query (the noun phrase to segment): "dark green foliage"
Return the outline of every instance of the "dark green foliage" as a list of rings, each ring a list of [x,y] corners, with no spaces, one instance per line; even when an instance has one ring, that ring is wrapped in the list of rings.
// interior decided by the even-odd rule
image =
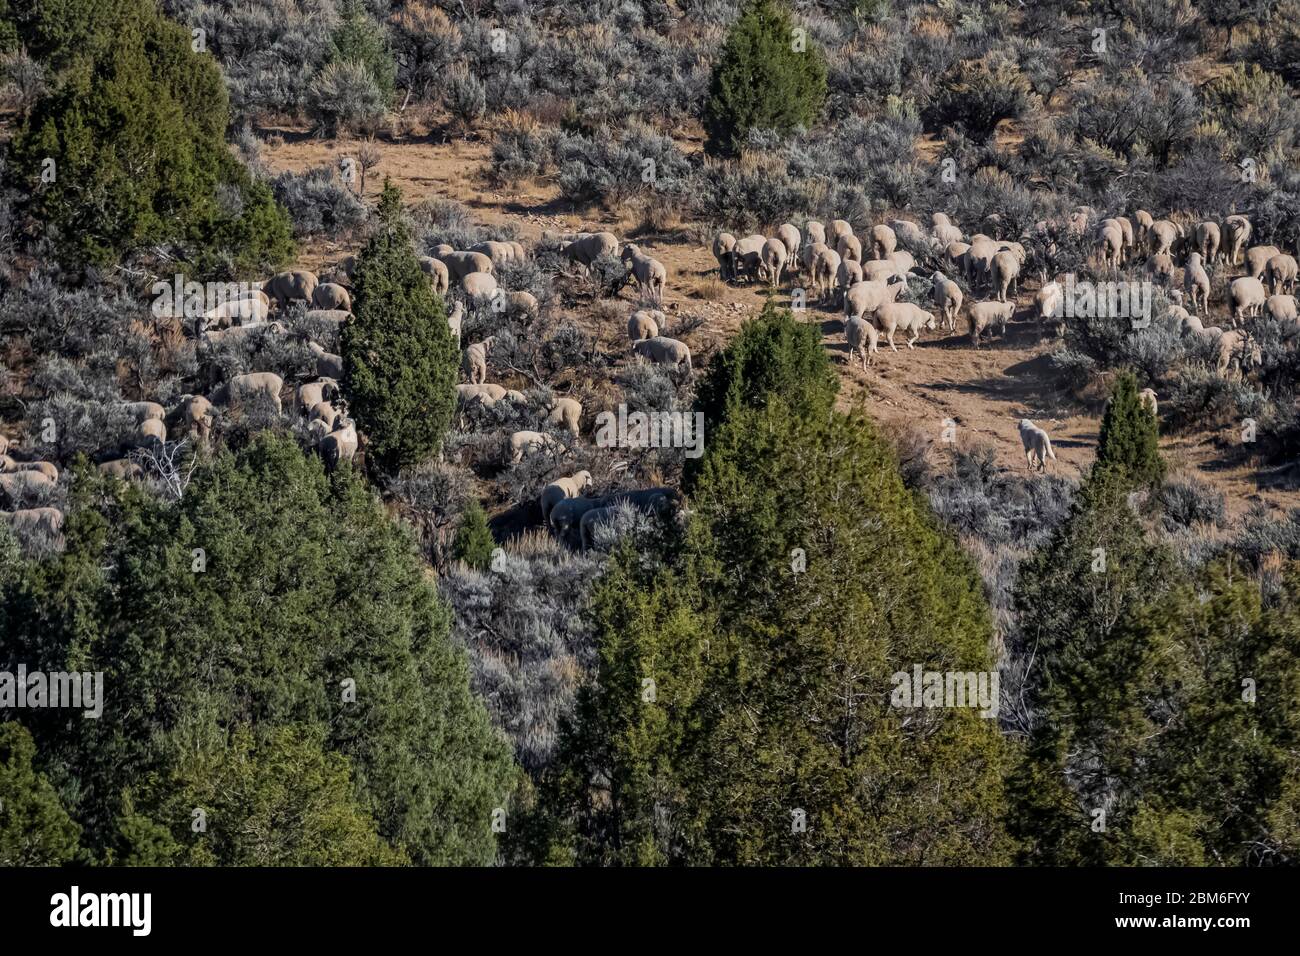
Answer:
[[[397,68],[392,56],[384,30],[370,15],[361,0],[344,0],[340,12],[340,22],[332,36],[330,58],[332,62],[345,62],[363,65],[376,85],[386,98],[393,95]]]
[[[729,32],[715,67],[703,119],[708,135],[706,147],[711,154],[729,156],[738,155],[751,130],[775,130],[783,134],[811,125],[819,118],[826,96],[826,67],[822,52],[802,30],[798,32],[788,9],[777,0],[750,0]]]
[[[0,722],[0,867],[61,865],[72,861],[77,851],[80,828],[70,819],[49,781],[33,767],[36,748],[31,736],[25,728],[15,722]]]
[[[1163,480],[1166,467],[1158,447],[1158,424],[1150,406],[1140,400],[1135,375],[1126,372],[1117,376],[1100,430],[1095,472],[1113,471],[1130,487],[1154,487]]]
[[[469,690],[466,663],[449,638],[450,616],[406,536],[388,519],[360,480],[344,470],[331,480],[289,440],[261,434],[236,456],[222,454],[196,472],[180,504],[166,505],[80,472],[65,531],[68,549],[54,561],[26,564],[1,595],[0,629],[6,636],[4,663],[103,671],[106,695],[102,719],[80,721],[42,712],[27,718],[50,776],[97,857],[157,859],[179,851],[178,859],[229,862],[268,859],[240,842],[205,841],[169,801],[174,783],[225,801],[225,813],[255,821],[306,795],[272,779],[290,767],[319,784],[321,833],[344,834],[355,863],[397,859],[367,836],[372,828],[392,850],[420,864],[484,864],[494,857],[491,810],[504,805],[513,776],[507,747]],[[338,859],[320,834],[283,834],[279,860]],[[241,780],[236,752],[242,748],[267,781]],[[241,820],[220,821],[228,836]],[[135,802],[127,814],[126,788]]]
[[[65,65],[53,90],[39,101],[17,138],[10,173],[30,192],[30,211],[43,223],[65,261],[106,266],[126,255],[169,244],[201,271],[250,271],[279,264],[293,252],[288,222],[264,184],[253,183],[223,142],[228,120],[227,96],[218,69],[211,59],[191,51],[189,31],[167,20],[146,0],[120,0],[100,6],[96,0],[69,0],[17,12],[20,35],[47,63]]]
[[[489,527],[487,517],[481,505],[476,500],[471,502],[462,515],[460,526],[457,530],[452,546],[452,556],[477,570],[486,570],[490,564],[496,544]]]
[[[369,436],[371,453],[382,469],[392,472],[424,460],[438,451],[453,415],[459,354],[447,321],[444,301],[433,293],[413,251],[409,233],[394,206],[397,189],[386,185],[379,212],[384,224],[370,240],[359,258],[354,284],[355,318],[344,326],[341,348],[345,366],[345,391],[360,428]]]

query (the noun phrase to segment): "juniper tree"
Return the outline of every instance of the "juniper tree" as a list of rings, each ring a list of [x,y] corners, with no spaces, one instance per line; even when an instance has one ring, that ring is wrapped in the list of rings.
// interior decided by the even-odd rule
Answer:
[[[776,0],[750,0],[727,35],[715,66],[703,118],[708,137],[705,148],[714,155],[735,156],[740,152],[751,129],[775,130],[783,134],[813,124],[820,115],[827,93],[827,73],[824,57],[803,28],[797,28],[787,7]]]
[[[1114,471],[1132,488],[1157,486],[1164,477],[1165,464],[1158,447],[1158,425],[1151,407],[1140,399],[1135,375],[1125,371],[1116,378],[1100,430],[1096,463],[1094,467],[1097,472]]]

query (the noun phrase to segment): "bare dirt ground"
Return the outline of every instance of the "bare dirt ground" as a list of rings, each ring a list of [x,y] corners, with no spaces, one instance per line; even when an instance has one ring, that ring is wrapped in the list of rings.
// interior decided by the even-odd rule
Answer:
[[[827,349],[843,378],[842,406],[860,406],[890,431],[917,429],[944,455],[943,432],[947,419],[955,423],[958,447],[982,442],[994,446],[1001,467],[1024,472],[1026,466],[1017,431],[1018,420],[1029,417],[1049,431],[1058,457],[1053,470],[1077,478],[1094,459],[1102,410],[1099,402],[1081,400],[1062,388],[1046,355],[1058,344],[1024,316],[1036,286],[1028,283],[1020,291],[1021,312],[1005,338],[972,347],[960,319],[957,332],[930,331],[909,351],[899,335],[895,353],[883,342],[873,369],[849,368],[838,312],[811,308],[801,317],[821,324]],[[457,140],[444,143],[416,140],[377,143],[382,159],[365,184],[367,197],[379,193],[385,175],[401,188],[409,204],[438,196],[459,202],[484,224],[513,223],[525,241],[538,239],[543,229],[598,227],[624,237],[637,225],[603,210],[570,211],[552,184],[531,182],[512,192],[494,189],[486,173],[491,158],[487,144]],[[670,314],[702,316],[705,323],[687,338],[700,368],[766,300],[765,288],[728,285],[719,281],[713,253],[698,240],[637,234],[637,241],[670,269],[664,309]],[[1282,508],[1300,507],[1300,492],[1279,489],[1248,455],[1232,429],[1217,433],[1184,433],[1162,436],[1161,447],[1173,471],[1195,471],[1226,494],[1230,514],[1238,515],[1258,500]],[[270,169],[300,171],[338,161],[355,151],[356,143],[314,138],[293,130],[266,130],[275,137],[262,153]],[[355,250],[326,242],[302,251],[302,265],[320,268]],[[574,320],[590,328],[593,318],[576,314]],[[635,294],[630,288],[623,292],[630,312]]]

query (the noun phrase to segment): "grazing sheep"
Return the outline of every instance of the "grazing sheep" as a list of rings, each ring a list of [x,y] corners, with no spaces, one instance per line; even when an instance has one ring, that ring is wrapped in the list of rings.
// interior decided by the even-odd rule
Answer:
[[[16,504],[24,500],[27,496],[39,493],[53,491],[56,482],[43,472],[23,470],[23,471],[0,473],[0,491],[11,504]]]
[[[817,243],[826,244],[826,232],[824,224],[815,220],[808,220],[805,224],[805,232],[808,238],[810,244]]]
[[[947,267],[954,271],[958,271],[969,280],[971,272],[970,251],[971,245],[963,241],[957,241],[946,244],[944,251],[944,256]]]
[[[881,331],[885,333],[887,342],[893,351],[898,351],[893,340],[895,331],[900,329],[906,332],[911,332],[911,336],[906,343],[907,349],[913,349],[915,341],[919,338],[922,328],[933,330],[936,326],[935,316],[916,305],[905,302],[884,303],[876,310],[876,320]]]
[[[1298,317],[1296,298],[1292,295],[1272,295],[1267,299],[1265,306],[1270,317],[1277,321],[1296,321]]]
[[[1205,220],[1198,223],[1195,228],[1194,236],[1198,252],[1203,262],[1213,264],[1218,257],[1221,245],[1221,232],[1219,224],[1213,221]]]
[[[490,407],[500,400],[506,397],[507,391],[502,385],[491,383],[480,383],[478,384],[458,384],[456,388],[458,396],[458,403],[463,405],[478,402]]]
[[[985,283],[992,283],[993,260],[998,253],[1002,251],[994,241],[982,236],[974,236],[971,241],[970,247],[966,254],[967,277],[972,289]]]
[[[786,260],[792,272],[797,269],[798,254],[802,244],[802,237],[797,227],[788,222],[782,224],[777,231],[777,236],[782,242],[786,250]]]
[[[465,251],[451,251],[434,257],[441,260],[448,269],[449,279],[463,280],[465,276],[477,273],[493,274],[494,269],[493,262],[489,257],[479,252]]]
[[[1158,402],[1156,392],[1150,388],[1144,388],[1138,395],[1140,403],[1150,408],[1153,417],[1158,419]]]
[[[278,415],[282,410],[280,394],[284,386],[283,380],[278,374],[270,372],[256,372],[233,376],[230,380],[217,388],[209,400],[211,404],[222,405],[246,402],[261,394],[269,399]]]
[[[495,337],[491,336],[478,343],[473,344],[464,350],[463,357],[463,368],[471,384],[481,384],[487,381],[487,356],[495,341]]]
[[[577,400],[572,398],[564,397],[555,400],[544,420],[545,424],[565,428],[576,437],[580,434],[580,422],[582,414],[582,404]]]
[[[972,345],[978,347],[980,334],[996,322],[1000,326],[999,335],[1005,335],[1007,325],[1014,314],[1015,302],[974,302],[968,308],[968,323]]]
[[[179,422],[188,438],[196,438],[200,441],[206,443],[209,437],[212,425],[212,404],[206,397],[199,395],[191,395],[183,397],[171,415]]]
[[[1021,261],[1013,251],[1000,251],[994,256],[992,266],[998,301],[1007,302],[1008,289],[1017,286],[1017,280],[1019,276]]]
[[[532,293],[525,291],[508,292],[504,298],[505,311],[508,316],[532,319],[538,317],[540,310],[540,306],[537,299]]]
[[[819,301],[825,299],[828,293],[834,295],[834,282],[838,272],[841,258],[837,252],[825,245],[815,246],[816,252],[812,261],[810,270],[812,284],[818,291]]]
[[[853,364],[855,354],[861,356],[864,373],[869,365],[874,364],[874,357],[878,352],[878,332],[874,326],[860,318],[845,319],[843,324],[845,337],[849,348],[849,365]]]
[[[421,256],[419,260],[421,268],[430,278],[433,291],[440,295],[445,295],[449,288],[450,277],[447,265],[440,260],[431,256]]]
[[[103,474],[123,480],[141,479],[145,473],[138,463],[128,459],[116,459],[102,462],[98,466],[98,470]]]
[[[768,238],[761,253],[762,271],[766,277],[770,288],[774,290],[779,287],[782,273],[785,267],[787,259],[787,251],[784,241],[779,238]]]
[[[316,357],[316,373],[318,377],[340,380],[344,378],[344,367],[341,355],[328,352],[320,345],[314,342],[308,342],[308,348]]]
[[[1145,265],[1145,271],[1166,288],[1172,287],[1175,268],[1172,256],[1166,252],[1159,252],[1150,256]]]
[[[146,419],[138,425],[134,433],[132,440],[134,447],[157,448],[166,443],[167,437],[166,427],[163,421],[156,419]]]
[[[650,310],[639,310],[631,315],[628,321],[628,333],[630,341],[634,342],[655,337],[659,335],[659,327]]]
[[[304,270],[293,270],[278,273],[270,278],[263,286],[263,291],[282,308],[292,301],[299,300],[310,304],[315,288],[320,282],[314,273]]]
[[[1144,247],[1147,245],[1150,231],[1154,223],[1154,219],[1149,212],[1139,209],[1134,214],[1134,219],[1137,224],[1138,230],[1138,234],[1137,239],[1138,243]]]
[[[1123,238],[1122,228],[1114,220],[1108,220],[1098,234],[1097,245],[1103,268],[1118,270],[1122,264]]]
[[[156,419],[163,420],[166,416],[166,409],[159,403],[148,401],[126,402],[121,405],[122,409],[128,413],[137,424],[147,419]]]
[[[9,524],[16,534],[27,536],[37,533],[43,534],[56,541],[61,540],[64,516],[61,511],[52,507],[39,507],[12,511],[0,511],[0,519]]]
[[[1049,437],[1045,431],[1027,419],[1022,419],[1019,424],[1019,433],[1026,456],[1028,469],[1043,472],[1047,471],[1047,461],[1056,459]]]
[[[720,278],[724,281],[729,281],[734,277],[732,252],[737,242],[736,237],[728,232],[720,232],[714,239],[712,248],[714,257],[718,261]]]
[[[1238,377],[1246,368],[1262,363],[1262,351],[1245,330],[1227,330],[1218,337],[1217,348],[1217,372],[1222,377],[1228,377],[1230,372],[1235,372],[1234,377]]]
[[[915,223],[907,220],[896,219],[890,221],[889,226],[903,243],[918,247],[926,245],[927,237],[923,229]]]
[[[950,223],[940,223],[932,225],[931,235],[941,246],[947,248],[959,244],[964,245],[962,232],[960,228]]]
[[[1173,221],[1162,219],[1153,222],[1148,231],[1148,239],[1151,255],[1171,255],[1174,251],[1181,234],[1179,227]]]
[[[667,277],[667,270],[663,263],[656,259],[643,253],[636,244],[629,243],[624,246],[620,261],[630,267],[641,294],[656,303],[662,303]]]
[[[54,481],[58,481],[59,473],[57,466],[49,462],[41,461],[17,461],[4,454],[0,459],[0,472],[7,473],[30,472],[39,472]]]
[[[1248,315],[1254,316],[1259,314],[1267,299],[1267,295],[1263,283],[1257,278],[1244,276],[1233,280],[1229,288],[1229,298],[1232,310],[1232,320],[1234,327],[1238,326],[1244,317]]]
[[[931,278],[932,285],[931,292],[931,298],[943,319],[945,327],[949,332],[956,329],[956,316],[960,312],[963,301],[963,294],[958,284],[949,279],[941,272],[935,272]]]
[[[897,277],[902,278],[899,273],[898,266],[891,258],[881,260],[868,260],[859,264],[863,281],[889,281]]]
[[[1235,266],[1239,263],[1253,231],[1249,221],[1244,215],[1231,215],[1225,218],[1223,226],[1225,234],[1225,257],[1229,264]]]
[[[837,239],[836,250],[842,260],[862,261],[862,242],[858,237],[852,234],[844,234]]]
[[[579,527],[583,515],[591,509],[604,506],[605,498],[593,498],[579,496],[566,498],[553,503],[549,511],[548,524],[553,533],[562,540],[566,540],[572,528]]]
[[[478,253],[488,256],[494,264],[514,261],[516,257],[516,252],[513,246],[508,242],[490,241],[484,241],[471,246],[469,251]]]
[[[204,313],[202,328],[224,329],[233,325],[244,326],[252,326],[266,322],[269,314],[269,304],[257,298],[238,298],[223,302]]]
[[[735,279],[744,278],[750,281],[757,280],[762,263],[762,253],[767,241],[767,237],[757,234],[752,234],[737,241],[731,251],[731,277]]]
[[[518,463],[526,456],[543,450],[557,455],[565,451],[564,444],[551,435],[533,430],[522,430],[512,433],[509,439],[510,457],[511,463]]]
[[[1135,247],[1134,229],[1131,220],[1126,217],[1115,217],[1115,221],[1119,224],[1124,238],[1124,248],[1126,257],[1130,254]]]
[[[638,355],[655,364],[672,366],[675,371],[685,370],[688,375],[692,372],[691,354],[688,346],[681,341],[663,336],[656,336],[632,343],[632,349]]]
[[[825,242],[830,248],[837,248],[841,237],[847,235],[853,235],[854,231],[852,226],[848,221],[841,219],[836,219],[831,222],[829,234],[829,239]]]
[[[863,276],[861,262],[846,259],[841,261],[836,277],[835,288],[837,295],[841,295],[858,282],[863,281]]]
[[[340,284],[326,282],[316,286],[312,294],[312,304],[315,309],[326,310],[352,311],[352,305],[349,291]]]
[[[897,247],[897,237],[893,229],[883,223],[872,227],[871,235],[873,250],[873,257],[877,259],[886,259]]]
[[[313,382],[304,383],[297,387],[295,398],[295,407],[299,414],[307,414],[313,407],[323,402],[331,402],[340,397],[339,387],[336,380],[329,378],[321,378]]]
[[[514,253],[514,260],[518,262],[524,262],[527,258],[527,253],[523,244],[515,240],[511,240],[507,242]]]
[[[1285,253],[1281,253],[1268,259],[1265,268],[1265,273],[1270,287],[1270,291],[1274,294],[1291,292],[1294,288],[1298,272],[1300,269],[1295,258]]]
[[[912,254],[904,250],[898,250],[888,254],[884,260],[890,262],[895,266],[895,272],[901,279],[906,280],[908,275],[915,266],[916,262]]]
[[[447,317],[448,325],[455,339],[457,345],[459,346],[464,315],[464,306],[463,302],[457,301],[452,310]]]
[[[462,289],[471,301],[478,301],[492,297],[497,292],[498,286],[497,279],[491,274],[479,272],[467,274],[460,280]]]
[[[562,477],[544,487],[539,497],[539,503],[544,524],[549,524],[549,518],[554,507],[563,500],[577,498],[593,485],[593,480],[590,471],[582,470],[570,476]]]
[[[844,322],[855,318],[860,319],[866,314],[874,314],[883,305],[895,301],[904,284],[896,281],[867,280],[857,283],[846,291],[844,297]]]
[[[317,448],[328,470],[333,471],[344,461],[352,462],[358,450],[359,441],[355,426],[351,420],[341,417],[335,420],[334,429],[319,440]]]
[[[346,414],[346,402],[340,400],[336,407],[335,403],[328,401],[322,401],[315,404],[308,412],[309,425],[313,422],[323,422],[325,426],[325,432],[333,431],[337,420]]]
[[[1247,250],[1245,255],[1247,275],[1252,278],[1259,279],[1265,274],[1269,260],[1282,253],[1278,247],[1271,245],[1265,246],[1254,246]]]
[[[1203,265],[1203,254],[1194,252],[1188,255],[1186,264],[1184,268],[1184,288],[1194,312],[1200,312],[1208,309],[1208,301],[1211,289],[1211,281]]]
[[[613,256],[617,254],[619,241],[612,233],[606,232],[582,234],[577,238],[561,245],[560,252],[573,261],[588,268],[597,259],[603,256]]]
[[[269,333],[281,335],[287,334],[287,327],[278,321],[262,325],[251,325],[239,326],[218,330],[203,329],[201,336],[202,343],[208,347],[231,342],[239,343]]]

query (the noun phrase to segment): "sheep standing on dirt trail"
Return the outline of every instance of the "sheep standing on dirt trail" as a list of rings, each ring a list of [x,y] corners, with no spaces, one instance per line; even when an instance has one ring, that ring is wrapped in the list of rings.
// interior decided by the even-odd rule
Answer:
[[[487,356],[494,344],[495,337],[491,336],[466,348],[463,354],[463,368],[470,384],[481,384],[487,381]]]
[[[870,365],[874,364],[874,357],[878,352],[878,333],[875,327],[861,318],[849,318],[843,322],[845,338],[849,348],[849,365],[853,365],[855,355],[861,356],[864,373]]]
[[[576,437],[580,434],[580,423],[582,412],[582,404],[577,400],[572,398],[564,397],[555,400],[544,420],[545,424],[565,428]]]
[[[991,302],[972,303],[968,308],[967,315],[972,345],[978,347],[980,334],[996,322],[1000,326],[999,334],[1004,336],[1007,326],[1014,314],[1015,302]]]
[[[658,310],[638,310],[632,314],[628,321],[628,334],[631,342],[636,342],[641,340],[653,338],[659,335],[659,326],[653,315]]]
[[[720,232],[714,239],[712,248],[713,254],[718,263],[720,279],[725,282],[733,278],[733,268],[732,253],[737,242],[736,236],[728,232]]]
[[[906,344],[908,349],[912,349],[923,328],[933,330],[936,326],[935,315],[911,303],[903,302],[893,302],[881,305],[876,312],[876,319],[880,329],[885,335],[891,350],[898,351],[893,339],[896,329],[912,333]]]
[[[874,314],[883,304],[895,302],[898,294],[904,287],[904,283],[878,280],[869,280],[856,283],[844,293],[844,322],[856,318],[860,319],[867,314]]]
[[[662,304],[667,277],[667,270],[662,262],[642,252],[636,244],[628,243],[624,247],[620,260],[630,268],[642,296],[656,303]]]
[[[590,471],[583,470],[552,482],[543,489],[539,497],[539,504],[541,509],[543,524],[549,524],[550,515],[554,507],[563,500],[576,498],[582,495],[594,483]]]
[[[837,252],[825,245],[815,246],[815,253],[810,266],[812,284],[818,290],[819,300],[824,300],[829,292],[833,299],[834,291],[834,283],[842,260]]]
[[[1056,460],[1049,436],[1045,431],[1027,419],[1022,419],[1019,424],[1019,431],[1022,444],[1026,454],[1027,464],[1030,470],[1046,471],[1048,460]]]
[[[768,238],[761,253],[762,271],[769,284],[770,289],[775,290],[779,287],[782,275],[788,257],[785,243],[779,238]]]
[[[947,330],[952,332],[956,327],[956,317],[962,307],[963,299],[963,294],[958,284],[949,279],[941,272],[936,271],[931,278],[932,285],[931,292],[931,298],[937,308]]]
[[[632,343],[633,352],[655,364],[672,366],[675,371],[685,370],[688,375],[693,371],[690,350],[686,343],[662,335]]]
[[[731,270],[731,279],[736,280],[743,278],[749,281],[757,280],[762,264],[762,251],[767,241],[765,236],[758,234],[751,234],[735,242],[730,252]]]

